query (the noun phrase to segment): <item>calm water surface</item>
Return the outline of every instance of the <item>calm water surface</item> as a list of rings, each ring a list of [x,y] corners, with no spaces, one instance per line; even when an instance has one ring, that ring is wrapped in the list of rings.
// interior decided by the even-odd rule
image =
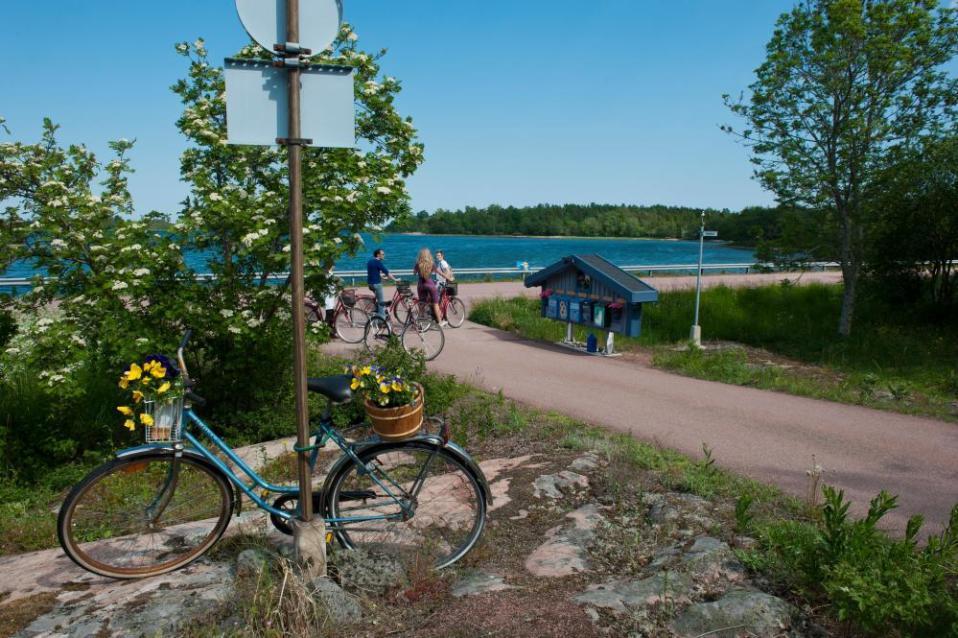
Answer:
[[[364,235],[367,248],[355,256],[342,258],[337,263],[337,270],[361,270],[375,248],[385,248],[387,266],[400,269],[411,268],[419,248],[443,249],[452,268],[490,268],[515,267],[518,262],[527,262],[532,270],[546,266],[563,257],[574,254],[599,254],[618,265],[668,265],[697,263],[698,243],[693,241],[482,236],[481,236],[383,234],[377,242],[371,235]],[[730,247],[717,242],[710,242],[705,245],[704,259],[705,263],[750,263],[755,260],[751,250]],[[33,267],[23,262],[13,265],[5,275],[9,277],[28,277],[34,274]],[[187,261],[194,270],[204,272],[206,259],[202,253],[187,254]]]

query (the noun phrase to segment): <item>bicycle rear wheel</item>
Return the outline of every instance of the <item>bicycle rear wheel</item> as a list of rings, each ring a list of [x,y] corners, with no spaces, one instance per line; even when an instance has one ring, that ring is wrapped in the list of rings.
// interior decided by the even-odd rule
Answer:
[[[390,325],[388,321],[378,316],[371,316],[364,330],[363,342],[367,350],[372,353],[382,349],[389,341],[393,336]]]
[[[366,326],[369,320],[368,314],[357,307],[351,308],[342,308],[336,315],[334,319],[334,329],[337,336],[346,343],[358,343],[364,340]]]
[[[407,563],[425,557],[437,568],[446,567],[463,557],[477,542],[484,528],[486,513],[485,495],[476,477],[458,458],[442,447],[426,441],[404,441],[373,448],[357,453],[362,463],[347,462],[326,481],[326,519],[362,519],[366,520],[330,522],[329,526],[344,547],[394,555]],[[358,500],[356,494],[366,495]]]
[[[458,328],[464,323],[466,316],[466,311],[465,306],[461,299],[454,297],[449,300],[446,312],[446,318],[450,326],[454,328]]]
[[[410,353],[421,353],[426,361],[430,361],[436,358],[441,352],[444,346],[444,333],[439,324],[433,320],[413,320],[404,327],[400,337],[403,348]]]
[[[219,539],[228,525],[233,507],[233,491],[226,478],[216,469],[199,460],[184,456],[176,461],[175,473],[173,453],[158,452],[117,459],[97,468],[73,488],[61,507],[58,519],[58,538],[66,554],[78,565],[94,573],[115,578],[137,578],[161,574],[184,566],[203,554]]]

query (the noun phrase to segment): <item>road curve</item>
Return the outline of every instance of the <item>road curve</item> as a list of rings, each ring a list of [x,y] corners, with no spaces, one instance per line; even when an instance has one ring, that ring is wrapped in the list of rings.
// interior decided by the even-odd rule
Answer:
[[[580,420],[701,458],[703,443],[710,447],[718,465],[779,487],[801,497],[807,490],[807,473],[814,461],[825,469],[824,481],[844,489],[859,514],[867,509],[867,503],[881,488],[899,496],[900,507],[886,517],[886,528],[901,532],[908,517],[919,512],[927,517],[926,533],[939,530],[947,520],[950,509],[958,500],[958,425],[945,422],[773,392],[689,378],[653,369],[629,359],[586,356],[554,345],[535,342],[467,321],[461,329],[447,329],[445,350],[429,367],[436,372],[453,374],[464,381],[539,408],[554,410]],[[687,278],[670,278],[669,288],[688,285]],[[461,286],[468,300],[481,292]],[[330,344],[330,352],[345,352],[343,344]],[[654,280],[654,284],[663,289],[664,278]]]

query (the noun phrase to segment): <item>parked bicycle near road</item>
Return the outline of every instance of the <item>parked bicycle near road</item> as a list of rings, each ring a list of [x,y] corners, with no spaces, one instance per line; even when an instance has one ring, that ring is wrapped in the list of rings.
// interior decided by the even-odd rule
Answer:
[[[330,327],[336,336],[346,343],[358,343],[362,341],[369,318],[369,314],[357,305],[358,298],[354,290],[344,290],[336,298],[335,306],[331,312],[326,312],[315,300],[307,297],[304,301],[304,310],[307,323],[326,322]]]
[[[68,556],[83,569],[112,578],[137,578],[161,574],[183,567],[208,551],[224,533],[234,512],[238,515],[242,494],[267,513],[277,529],[289,533],[291,519],[297,516],[301,497],[298,487],[271,484],[250,467],[195,413],[192,406],[206,403],[192,391],[183,354],[191,333],[187,331],[176,356],[187,389],[169,414],[174,419],[161,425],[158,411],[153,426],[146,428],[147,444],[120,451],[115,459],[95,469],[73,488],[60,508],[57,526],[59,542]],[[310,467],[315,468],[319,450],[330,440],[343,452],[329,470],[321,490],[311,495],[329,530],[343,547],[393,553],[404,560],[416,560],[426,554],[438,569],[460,560],[476,543],[483,531],[490,491],[481,469],[465,450],[449,441],[447,427],[393,443],[375,437],[350,443],[333,426],[330,406],[351,400],[351,374],[308,379],[308,389],[327,398],[327,405],[310,445]],[[279,494],[270,504],[262,492]]]

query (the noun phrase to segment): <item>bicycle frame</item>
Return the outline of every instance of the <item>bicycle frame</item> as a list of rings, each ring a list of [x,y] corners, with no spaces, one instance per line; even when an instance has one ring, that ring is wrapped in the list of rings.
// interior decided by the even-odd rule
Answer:
[[[260,508],[272,514],[288,520],[294,517],[293,513],[275,508],[256,492],[257,488],[278,494],[299,494],[299,486],[283,486],[268,482],[238,456],[234,450],[211,430],[189,406],[184,406],[183,417],[183,440],[189,443],[191,447],[187,448],[181,443],[151,443],[120,451],[116,456],[123,457],[158,449],[179,452],[189,449],[199,454],[219,470]],[[415,509],[405,499],[393,493],[386,482],[401,492],[400,487],[385,474],[383,481],[373,472],[367,472],[371,478],[402,511],[396,514],[377,516],[365,516],[324,519],[326,523],[333,526],[346,523],[359,523],[380,520],[397,520],[413,515]],[[320,430],[312,434],[313,442],[309,463],[312,470],[315,466],[320,448],[329,440],[333,441],[351,461],[359,466],[363,465],[354,448],[332,426],[332,420],[327,411],[320,422]],[[187,430],[187,424],[192,424],[231,462],[252,482],[249,484],[203,444],[197,436]],[[176,472],[172,472],[160,494],[166,493],[177,479]],[[416,497],[422,486],[423,471],[408,496]],[[423,467],[428,467],[431,457]]]

